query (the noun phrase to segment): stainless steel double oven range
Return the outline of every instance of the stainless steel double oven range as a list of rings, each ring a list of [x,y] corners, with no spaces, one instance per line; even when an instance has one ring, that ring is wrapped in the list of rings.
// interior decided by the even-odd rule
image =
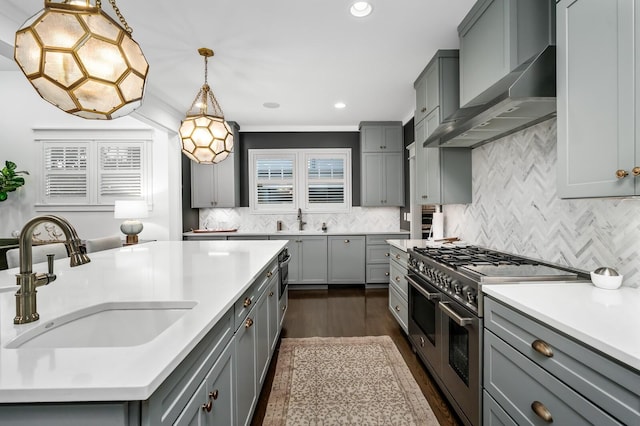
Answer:
[[[488,284],[540,281],[574,281],[587,278],[581,272],[551,264],[474,246],[445,244],[439,247],[425,248],[413,248],[410,252],[407,280],[409,284],[409,336],[415,350],[429,370],[464,424],[477,426],[482,424],[482,379],[483,299],[481,285]]]

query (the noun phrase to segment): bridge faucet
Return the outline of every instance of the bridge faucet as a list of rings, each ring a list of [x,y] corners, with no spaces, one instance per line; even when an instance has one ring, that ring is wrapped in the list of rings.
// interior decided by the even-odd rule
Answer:
[[[304,225],[308,224],[302,220],[302,215],[301,208],[299,208],[298,211],[297,220],[299,224],[299,231],[302,231],[304,226]]]
[[[14,319],[14,324],[24,324],[39,320],[36,303],[36,288],[48,284],[56,279],[53,269],[52,257],[49,257],[49,273],[32,273],[32,233],[40,223],[51,222],[57,225],[64,232],[66,239],[65,244],[69,253],[71,268],[90,262],[89,257],[80,250],[80,240],[75,229],[66,219],[53,215],[46,215],[33,218],[25,224],[20,233],[19,246],[20,272],[16,276],[20,288],[16,293],[16,315]]]

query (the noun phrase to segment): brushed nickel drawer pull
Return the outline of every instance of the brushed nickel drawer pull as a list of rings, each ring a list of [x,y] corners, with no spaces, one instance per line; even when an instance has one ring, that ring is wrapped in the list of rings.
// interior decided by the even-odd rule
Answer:
[[[248,328],[252,326],[254,322],[253,319],[249,318],[248,318],[245,323],[245,328]]]
[[[426,199],[429,197],[426,195],[422,195],[421,197],[422,199]]]
[[[552,423],[553,419],[551,414],[549,410],[544,406],[544,404],[538,401],[534,401],[531,405],[531,407],[535,414],[543,420],[548,423]]]
[[[245,307],[245,308],[251,305],[252,302],[250,298],[248,297],[246,298],[245,299],[243,303],[243,307]]]
[[[616,177],[619,179],[625,178],[629,174],[626,170],[620,169],[616,171]]]
[[[550,358],[553,357],[553,351],[550,345],[544,341],[539,339],[537,339],[533,341],[531,345],[534,350],[539,353],[546,357]]]

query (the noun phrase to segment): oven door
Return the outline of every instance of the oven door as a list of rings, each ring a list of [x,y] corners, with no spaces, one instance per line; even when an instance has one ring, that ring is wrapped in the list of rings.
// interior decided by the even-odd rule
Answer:
[[[482,320],[459,304],[448,297],[444,295],[437,305],[440,312],[442,331],[442,361],[441,378],[448,390],[472,425],[481,425],[481,400],[482,326]]]
[[[411,273],[406,278],[409,284],[408,288],[409,292],[408,298],[409,304],[409,325],[408,323],[409,336],[418,353],[424,362],[432,369],[432,373],[438,375],[441,367],[441,315],[438,309],[438,302],[442,294],[439,290],[429,284],[423,279]]]
[[[279,291],[279,300],[285,294],[287,290],[288,280],[288,265],[290,262],[292,257],[285,248],[280,254],[278,258],[279,266],[279,278],[280,282]]]

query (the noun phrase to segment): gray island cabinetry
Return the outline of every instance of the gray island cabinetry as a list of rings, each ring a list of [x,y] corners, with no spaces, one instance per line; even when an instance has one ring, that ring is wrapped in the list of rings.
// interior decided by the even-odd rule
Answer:
[[[278,302],[279,275],[277,257],[284,245],[281,241],[159,242],[145,244],[145,251],[131,251],[131,264],[144,271],[164,268],[171,279],[157,278],[163,274],[139,274],[129,269],[118,269],[117,261],[108,283],[96,278],[92,291],[108,300],[108,295],[130,301],[140,297],[149,298],[148,293],[139,288],[153,289],[155,299],[179,297],[197,302],[192,309],[149,343],[130,347],[27,348],[7,349],[7,336],[12,318],[3,308],[2,327],[3,332],[0,386],[0,424],[22,425],[43,424],[58,426],[97,424],[104,425],[187,425],[200,424],[245,425],[250,423],[280,332],[282,316]],[[93,276],[97,271],[106,272],[113,263],[113,252],[92,253],[92,261],[80,276]],[[60,275],[58,286],[60,298],[79,292],[65,263],[55,261]],[[47,315],[47,292],[41,291],[41,319],[56,321]],[[2,306],[6,306],[14,293],[0,292]],[[19,354],[24,358],[16,372],[9,368]],[[9,274],[0,274],[0,284],[4,285]],[[46,385],[57,377],[54,388],[48,390]],[[126,281],[131,274],[133,280],[148,277],[148,281]],[[97,382],[79,386],[80,379],[89,382],[93,379]],[[39,363],[38,359],[52,359],[56,362]],[[224,264],[228,270],[214,274]],[[65,308],[53,308],[52,312],[64,312]],[[184,270],[181,281],[175,273]],[[34,370],[25,376],[20,372],[28,370]],[[53,378],[38,378],[38,374]],[[146,258],[150,264],[140,263]]]
[[[640,424],[640,374],[537,320],[487,296],[485,300],[484,367],[484,425],[511,425],[551,423],[565,425],[592,424],[601,425]]]

